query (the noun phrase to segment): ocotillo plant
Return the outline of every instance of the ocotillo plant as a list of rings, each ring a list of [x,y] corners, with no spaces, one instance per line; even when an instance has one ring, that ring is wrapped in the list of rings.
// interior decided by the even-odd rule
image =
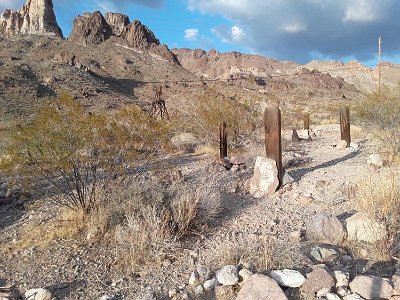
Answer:
[[[265,111],[264,114],[265,138],[266,156],[271,159],[275,161],[277,166],[280,185],[282,184],[283,175],[282,158],[281,132],[281,113],[279,108],[274,106],[268,106]]]
[[[345,140],[347,143],[347,147],[350,147],[351,140],[350,131],[350,125],[349,108],[347,107],[342,107],[340,111],[340,126],[341,136],[341,140]]]
[[[220,141],[220,159],[224,160],[223,159],[228,156],[227,147],[227,139],[226,128],[226,124],[225,122],[221,122],[219,127]]]

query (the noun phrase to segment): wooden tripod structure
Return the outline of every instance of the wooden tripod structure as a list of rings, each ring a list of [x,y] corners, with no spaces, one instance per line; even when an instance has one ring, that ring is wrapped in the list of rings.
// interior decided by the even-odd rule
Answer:
[[[156,118],[160,117],[162,119],[169,119],[169,115],[166,107],[165,100],[162,99],[162,88],[161,86],[156,88],[155,93],[155,99],[152,103],[152,106],[150,112],[150,116]]]

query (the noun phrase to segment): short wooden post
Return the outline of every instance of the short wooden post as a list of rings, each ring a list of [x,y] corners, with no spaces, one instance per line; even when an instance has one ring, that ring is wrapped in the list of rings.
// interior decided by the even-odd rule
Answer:
[[[307,114],[304,114],[304,128],[305,130],[309,130],[310,128],[309,124],[310,120],[309,121],[310,116],[309,113],[305,113]]]
[[[347,107],[342,107],[340,111],[340,126],[341,136],[341,140],[345,140],[347,143],[347,147],[350,147],[351,140],[350,131],[350,125],[349,108]]]
[[[228,156],[227,147],[227,139],[226,128],[226,124],[225,122],[221,122],[219,127],[220,141],[220,159],[222,160],[226,157]]]
[[[281,132],[281,112],[279,108],[274,106],[268,106],[265,111],[264,116],[265,138],[266,156],[271,159],[275,161],[277,166],[280,185],[282,184],[283,175],[282,158]]]

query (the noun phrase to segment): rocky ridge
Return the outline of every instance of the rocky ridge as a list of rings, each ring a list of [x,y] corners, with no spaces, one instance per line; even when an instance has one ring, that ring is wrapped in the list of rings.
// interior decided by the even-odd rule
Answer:
[[[53,8],[53,4],[51,0],[28,0],[26,4],[19,10],[15,11],[8,9],[0,16],[0,34],[9,35],[51,35],[63,37],[62,32],[57,23]]]
[[[112,39],[115,44],[124,46],[135,50],[141,52],[149,53],[174,64],[179,65],[179,61],[166,45],[162,45],[149,28],[137,20],[130,22],[129,17],[125,15],[117,13],[108,13],[104,16],[98,11],[91,13],[86,13],[77,17],[74,21],[74,25],[71,33],[68,39],[73,42],[85,45],[99,44]]]

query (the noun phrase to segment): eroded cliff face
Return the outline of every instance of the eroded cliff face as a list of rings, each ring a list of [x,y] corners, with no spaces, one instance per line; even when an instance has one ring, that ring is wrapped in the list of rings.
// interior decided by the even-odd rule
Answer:
[[[107,13],[104,17],[99,11],[91,13],[86,13],[77,17],[74,21],[74,27],[68,39],[73,42],[76,42],[84,45],[99,44],[113,37],[116,43],[139,51],[157,56],[172,63],[180,65],[175,55],[166,45],[162,45],[150,29],[137,20],[130,22],[127,15],[116,13]]]
[[[0,16],[0,34],[9,35],[46,35],[63,36],[60,28],[57,23],[53,8],[52,0],[28,0],[26,4],[19,10],[15,11],[8,9],[2,14]]]

